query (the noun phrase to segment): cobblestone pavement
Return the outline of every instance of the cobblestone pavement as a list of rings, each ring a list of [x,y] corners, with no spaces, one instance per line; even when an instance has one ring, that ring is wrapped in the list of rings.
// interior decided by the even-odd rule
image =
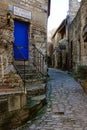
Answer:
[[[55,69],[50,69],[49,72],[50,76],[50,80],[48,82],[48,103],[47,107],[46,112],[42,117],[33,122],[34,123],[23,130],[87,130],[87,96],[83,91],[80,85],[71,77],[65,72],[59,71]]]

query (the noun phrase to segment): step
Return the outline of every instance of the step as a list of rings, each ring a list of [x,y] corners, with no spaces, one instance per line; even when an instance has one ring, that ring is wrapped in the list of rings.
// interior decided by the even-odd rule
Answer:
[[[36,85],[44,83],[46,83],[46,78],[39,78],[35,79],[31,79],[25,80],[26,85]]]
[[[44,77],[39,78],[41,77],[38,78],[38,77],[35,79],[34,79],[30,80],[32,79],[26,80],[26,83],[31,82],[41,81],[45,81],[47,79]]]
[[[37,96],[38,95],[42,95],[46,93],[46,84],[41,84],[37,86],[27,86],[27,96],[30,97]]]
[[[28,65],[25,65],[25,67],[22,65],[17,65],[15,66],[18,72],[19,71],[24,72],[24,68],[25,70],[25,72],[36,72],[36,68]]]
[[[24,70],[25,67],[25,70],[36,70],[36,68],[28,65],[23,66],[25,65],[21,66],[23,65],[16,65],[17,68],[23,70]]]
[[[24,73],[25,74],[25,78],[29,78],[34,77],[32,78],[37,77],[42,77],[44,76],[40,73],[36,71],[32,70],[25,70],[25,73],[24,71],[24,70],[17,70],[18,72],[21,76],[22,77],[24,77]]]
[[[32,69],[36,68],[30,65],[25,65],[26,70],[27,69],[32,68],[30,69],[34,68]],[[24,68],[24,65],[17,65],[16,64],[17,68],[22,69]]]
[[[33,91],[37,89],[44,89],[46,85],[47,84],[39,84],[41,85],[36,86],[38,85],[33,86],[27,85],[26,88],[28,90]]]
[[[46,96],[44,95],[40,95],[42,96],[37,96],[30,98],[28,98],[28,102],[27,107],[29,110],[30,114],[29,119],[33,119],[35,117],[39,110],[41,110],[41,108],[43,108],[46,104],[47,103],[46,100]]]
[[[20,73],[23,73],[23,75],[25,71],[25,73],[37,73],[37,71],[35,70],[29,69],[25,69],[26,70],[24,71],[24,69],[19,69],[17,67],[17,71]]]
[[[29,108],[32,108],[38,105],[42,102],[44,105],[46,102],[46,96],[45,95],[41,95],[39,96],[31,97],[26,100],[28,100],[27,104]]]
[[[37,74],[36,73],[30,74],[32,73],[27,74],[29,73],[25,73],[25,76],[22,72],[21,74],[21,77],[24,78],[24,76],[26,80],[31,79],[37,78]]]

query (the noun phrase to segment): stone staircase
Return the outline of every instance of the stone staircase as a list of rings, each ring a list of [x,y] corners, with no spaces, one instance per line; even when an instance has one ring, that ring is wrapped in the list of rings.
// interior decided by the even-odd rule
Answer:
[[[27,65],[25,65],[25,71],[24,69],[24,65],[16,65],[16,68],[19,75],[20,73],[21,78],[22,78],[26,85],[26,86],[39,84],[42,83],[46,82],[46,76],[43,75],[43,74],[36,70],[37,69],[33,66]]]
[[[25,68],[23,65],[16,65],[17,71],[18,72],[25,83],[25,87],[27,92],[27,106],[30,110],[32,115],[36,113],[36,111],[40,110],[40,108],[42,108],[46,103],[46,81],[47,77],[42,74],[43,73],[38,72],[34,66],[26,65],[25,64]]]

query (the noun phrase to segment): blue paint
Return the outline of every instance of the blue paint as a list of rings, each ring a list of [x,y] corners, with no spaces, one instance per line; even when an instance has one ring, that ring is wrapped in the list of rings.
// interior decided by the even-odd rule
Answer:
[[[28,24],[23,22],[17,21],[15,21],[14,24],[14,39],[15,37],[14,44],[14,56],[15,60],[28,60],[29,51],[27,50],[29,50],[28,45]]]

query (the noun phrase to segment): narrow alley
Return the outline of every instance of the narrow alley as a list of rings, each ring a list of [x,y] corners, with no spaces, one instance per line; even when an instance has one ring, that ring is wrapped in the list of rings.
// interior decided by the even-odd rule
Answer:
[[[79,83],[78,83],[69,75],[65,72],[59,70],[53,69],[49,69],[49,74],[50,76],[48,82],[48,92],[47,96],[48,102],[46,112],[42,117],[38,118],[30,125],[23,129],[24,130],[87,130],[87,96],[83,91]]]

